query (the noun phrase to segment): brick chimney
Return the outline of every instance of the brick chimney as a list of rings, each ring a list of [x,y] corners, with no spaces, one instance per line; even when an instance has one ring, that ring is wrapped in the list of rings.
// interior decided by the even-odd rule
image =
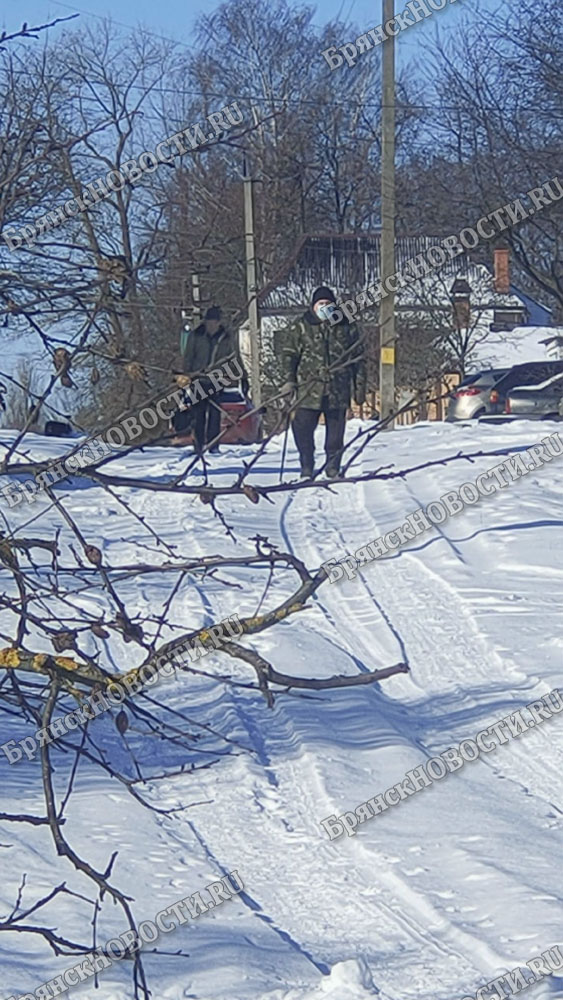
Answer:
[[[510,251],[506,248],[494,248],[494,284],[495,292],[499,294],[509,294],[510,290]]]

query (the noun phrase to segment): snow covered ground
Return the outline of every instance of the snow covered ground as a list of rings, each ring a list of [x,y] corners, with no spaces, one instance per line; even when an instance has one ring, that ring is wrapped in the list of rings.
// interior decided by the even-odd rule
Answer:
[[[357,580],[322,586],[306,611],[255,638],[251,644],[281,671],[312,676],[373,670],[406,659],[412,672],[373,686],[278,696],[273,711],[256,692],[203,677],[182,676],[150,692],[233,743],[202,729],[199,750],[224,755],[209,769],[159,779],[162,768],[191,763],[184,749],[167,746],[163,761],[160,741],[132,730],[120,738],[109,712],[92,723],[89,732],[126,773],[135,774],[129,748],[150,780],[138,789],[160,810],[182,807],[169,815],[143,808],[124,786],[81,763],[65,829],[66,838],[102,870],[117,849],[112,881],[132,897],[136,919],[145,919],[234,869],[246,885],[243,893],[159,942],[166,955],[145,957],[156,1000],[363,1000],[376,994],[394,1000],[458,1000],[563,940],[563,715],[555,718],[359,827],[356,837],[329,842],[319,820],[355,807],[403,778],[406,772],[563,683],[563,457],[421,537],[409,550],[366,566]],[[314,567],[403,524],[407,515],[502,461],[483,458],[423,470],[401,480],[288,492],[259,505],[230,496],[218,504],[239,539],[236,545],[198,498],[123,490],[140,523],[108,493],[79,479],[58,489],[83,532],[112,566],[169,558],[148,528],[154,528],[183,559],[206,553],[252,553],[257,531]],[[520,421],[501,425],[420,424],[380,436],[363,452],[354,471],[409,466],[467,451],[526,448],[562,426]],[[91,899],[92,885],[55,854],[47,829],[0,822],[0,921],[14,906],[22,873],[26,873],[23,901],[28,904],[60,881]],[[257,610],[268,574],[255,567],[221,572],[218,579],[185,578],[169,608],[169,620],[184,629]],[[3,999],[33,991],[74,964],[28,934],[0,935],[0,994]],[[0,753],[1,811],[43,814],[38,760],[9,764]],[[137,580],[124,572],[116,588],[142,618],[161,613],[171,579],[155,573]],[[161,448],[114,460],[110,470],[162,479],[183,469],[186,455]],[[12,528],[33,519],[25,533],[48,538],[60,527],[63,547],[74,540],[55,509],[42,502],[0,511]],[[90,982],[69,991],[78,1000],[130,1000],[130,963],[123,962],[101,974],[96,992]],[[71,936],[92,911],[83,899],[64,895],[50,905],[48,926]],[[248,449],[232,448],[211,461],[213,482],[229,484]],[[277,483],[282,439],[271,442],[251,481]],[[98,942],[125,930],[119,909],[106,899],[98,918]],[[205,669],[244,681],[255,679],[242,663],[214,655],[205,660]],[[94,615],[109,607],[103,588],[82,594],[76,586],[75,608]],[[137,663],[132,644],[118,651],[108,641],[105,665],[124,669]],[[530,989],[533,999],[563,997],[563,972]],[[1,743],[32,731],[17,719],[1,715]],[[63,442],[29,437],[34,456],[63,453]],[[266,601],[272,605],[293,591],[294,577],[283,573]],[[54,753],[57,792],[65,789],[66,756]],[[290,442],[285,477],[297,477],[297,458]],[[14,620],[4,612],[0,630],[10,635]]]

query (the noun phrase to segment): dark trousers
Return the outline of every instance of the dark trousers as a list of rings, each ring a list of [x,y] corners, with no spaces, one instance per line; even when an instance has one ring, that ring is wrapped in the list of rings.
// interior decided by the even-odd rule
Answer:
[[[201,453],[204,447],[218,437],[220,432],[221,418],[221,412],[218,399],[214,401],[210,399],[204,399],[194,405],[191,412],[192,412],[194,424],[194,433],[196,450]],[[219,443],[217,440],[212,447],[218,447]]]
[[[300,407],[296,410],[292,424],[294,438],[300,457],[302,468],[309,469],[313,467],[314,459],[314,435],[321,413],[325,416],[325,450],[328,466],[339,470],[343,446],[347,408],[333,408],[328,406],[328,400],[324,398],[322,409],[316,409]]]

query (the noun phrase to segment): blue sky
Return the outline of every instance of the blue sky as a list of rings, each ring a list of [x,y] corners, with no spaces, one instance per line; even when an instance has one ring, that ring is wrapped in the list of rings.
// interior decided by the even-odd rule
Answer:
[[[154,0],[81,0],[75,5],[65,0],[3,0],[2,26],[9,30],[19,27],[24,18],[29,24],[39,23],[79,11],[83,22],[110,15],[114,21],[133,27],[141,23],[147,30],[187,44],[193,43],[193,29],[199,14],[212,12],[219,5],[218,0],[164,0],[157,4]],[[486,12],[493,12],[499,5],[500,0],[453,0],[449,5],[407,31],[401,32],[397,40],[399,60],[407,60],[417,56],[421,50],[421,42],[432,38],[437,27],[441,30],[454,30],[463,16],[478,18]],[[339,15],[343,20],[353,20],[365,31],[381,22],[381,0],[325,0],[316,6],[315,22],[320,25]],[[405,9],[406,0],[396,0],[396,11]]]

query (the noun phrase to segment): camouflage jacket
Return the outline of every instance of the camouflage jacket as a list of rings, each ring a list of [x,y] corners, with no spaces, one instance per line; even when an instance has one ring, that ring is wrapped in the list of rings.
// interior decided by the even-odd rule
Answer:
[[[327,321],[321,322],[308,310],[301,318],[293,323],[281,339],[282,345],[282,366],[285,381],[297,383],[299,406],[321,410],[323,397],[328,397],[328,406],[335,408],[348,408],[352,397],[364,401],[366,384],[366,369],[364,355],[364,348],[358,327],[345,321],[332,325]]]

